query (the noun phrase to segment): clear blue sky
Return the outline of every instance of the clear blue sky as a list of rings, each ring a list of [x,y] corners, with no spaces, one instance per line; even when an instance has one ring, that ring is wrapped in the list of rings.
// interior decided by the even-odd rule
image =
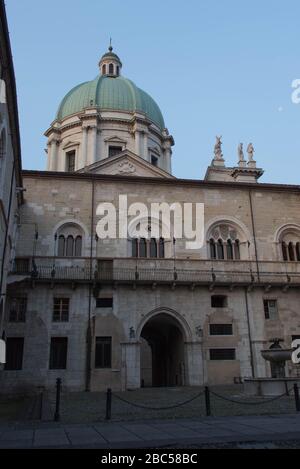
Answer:
[[[6,4],[17,80],[23,156],[23,167],[27,169],[45,169],[46,161],[44,150],[47,142],[43,134],[53,120],[60,101],[72,87],[97,75],[99,58],[106,50],[111,35],[114,48],[123,62],[123,74],[154,97],[161,108],[167,125],[175,140],[173,163],[174,174],[178,177],[202,179],[212,157],[215,134],[223,134],[223,152],[228,166],[237,162],[237,144],[253,142],[258,165],[264,168],[266,172],[261,181],[300,184],[300,106],[291,102],[292,81],[300,77],[300,0],[252,0],[248,2],[239,0],[153,0],[149,2],[134,0],[28,0],[7,0]]]

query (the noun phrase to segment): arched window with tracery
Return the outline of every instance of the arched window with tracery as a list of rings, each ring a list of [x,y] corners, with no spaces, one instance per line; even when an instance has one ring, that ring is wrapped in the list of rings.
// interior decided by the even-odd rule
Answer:
[[[132,246],[132,257],[143,258],[165,258],[165,240],[162,238],[158,239],[154,238],[149,239],[141,238],[135,238],[131,240]]]
[[[296,257],[297,261],[300,261],[300,242],[297,242],[296,245]]]
[[[111,62],[109,65],[109,74],[112,75],[114,74],[114,66]]]
[[[83,231],[80,226],[72,223],[68,223],[62,226],[58,231],[55,238],[57,239],[57,255],[60,257],[81,257],[83,249]]]
[[[296,227],[287,227],[281,234],[279,237],[279,242],[282,260],[288,262],[300,262],[300,228]]]
[[[106,75],[106,64],[103,64],[102,67],[102,74],[105,75]]]
[[[228,223],[222,223],[214,226],[210,231],[208,239],[208,243],[209,255],[212,260],[241,260],[241,243],[243,240],[246,247],[246,240],[245,236],[240,229]],[[246,253],[244,253],[244,257],[246,257]]]
[[[159,240],[159,258],[164,258],[165,256],[165,242],[164,238],[161,237]]]

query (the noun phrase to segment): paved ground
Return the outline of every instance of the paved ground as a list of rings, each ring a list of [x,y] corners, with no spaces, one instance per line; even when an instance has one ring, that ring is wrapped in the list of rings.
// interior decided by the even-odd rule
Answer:
[[[290,414],[289,415],[249,416],[223,417],[211,417],[199,419],[187,419],[157,420],[134,422],[104,422],[92,424],[65,425],[51,422],[43,423],[35,423],[9,424],[0,426],[0,448],[157,448],[168,448],[231,447],[263,447],[270,448],[282,446],[289,447],[289,440],[291,447],[300,447],[300,414]]]
[[[205,402],[203,388],[193,387],[173,387],[169,388],[147,388],[113,394],[112,405],[112,421],[139,421],[148,419],[199,418],[206,416]],[[289,396],[284,396],[279,399],[272,400],[244,395],[243,386],[235,385],[233,386],[226,386],[212,387],[211,389],[226,398],[232,399],[238,403],[221,399],[211,394],[211,403],[212,413],[215,417],[245,415],[286,414],[295,412],[295,403],[293,393]],[[88,424],[105,420],[105,409],[106,397],[105,393],[90,393],[79,392],[75,393],[63,393],[61,403],[61,421],[66,424],[81,423]],[[158,408],[172,406],[186,401],[198,395],[199,397],[188,404],[169,409],[161,410]],[[52,416],[54,413],[55,393],[50,396]],[[135,404],[153,408],[158,410],[138,408]],[[120,401],[117,396],[127,400],[130,404]],[[258,405],[249,405],[250,401]]]

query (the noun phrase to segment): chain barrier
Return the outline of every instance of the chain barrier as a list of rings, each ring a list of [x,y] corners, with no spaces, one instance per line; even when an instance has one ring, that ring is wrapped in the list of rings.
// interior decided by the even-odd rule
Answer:
[[[222,396],[215,392],[210,389],[210,393],[216,397],[222,400],[242,405],[261,405],[270,403],[280,399],[283,397],[290,397],[289,394],[294,389],[292,388],[280,395],[263,401],[258,402],[240,401]]]
[[[143,405],[134,403],[126,400],[127,399],[122,398],[116,394],[112,393],[112,395],[121,401],[129,405],[131,405],[138,408],[152,410],[164,410],[173,409],[186,405],[200,397],[200,396],[204,394],[204,391],[201,391],[201,392],[189,399],[181,403],[175,404],[170,406],[158,407],[145,406]]]

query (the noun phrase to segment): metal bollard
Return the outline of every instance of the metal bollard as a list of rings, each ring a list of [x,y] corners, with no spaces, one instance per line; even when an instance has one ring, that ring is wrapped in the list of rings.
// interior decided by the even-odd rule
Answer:
[[[106,401],[106,420],[111,420],[111,416],[112,402],[112,391],[109,387],[107,390]]]
[[[205,386],[205,398],[206,410],[206,414],[207,416],[211,416],[211,411],[210,394],[209,387],[207,386]]]
[[[294,393],[296,409],[297,412],[300,412],[300,406],[299,391],[297,383],[294,383]]]
[[[62,382],[61,378],[57,378],[56,383],[56,406],[54,418],[54,421],[59,422],[60,420],[60,406],[61,390],[61,386]]]

